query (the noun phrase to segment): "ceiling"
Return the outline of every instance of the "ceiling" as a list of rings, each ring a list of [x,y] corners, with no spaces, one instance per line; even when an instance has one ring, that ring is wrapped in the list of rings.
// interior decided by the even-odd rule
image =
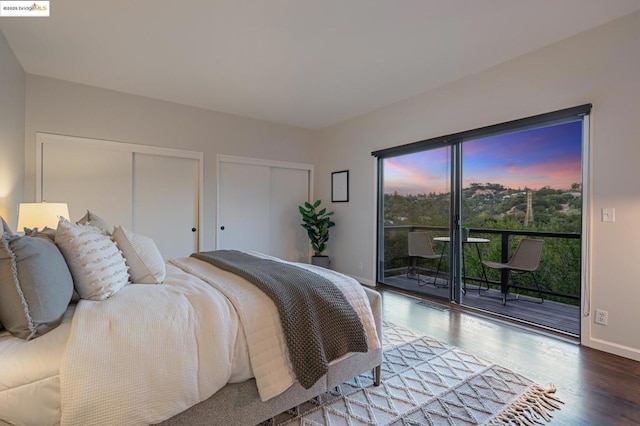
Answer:
[[[311,129],[321,129],[435,88],[640,9],[640,0],[186,0],[110,0],[99,2],[80,0],[55,0],[50,3],[51,16],[47,18],[0,18],[0,28],[26,72],[218,111]]]

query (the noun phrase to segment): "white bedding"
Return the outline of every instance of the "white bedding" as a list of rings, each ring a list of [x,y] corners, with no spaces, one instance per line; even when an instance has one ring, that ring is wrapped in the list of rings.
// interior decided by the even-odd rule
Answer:
[[[61,411],[61,425],[119,424],[138,425],[158,423],[206,399],[230,381],[241,381],[251,377],[244,340],[237,315],[228,299],[203,281],[168,264],[168,274],[171,278],[161,285],[128,285],[105,301],[80,301],[77,306],[67,347],[60,369]]]
[[[207,282],[220,291],[232,302],[241,319],[248,344],[251,363],[261,399],[265,401],[285,391],[295,382],[295,375],[288,355],[288,351],[278,312],[271,299],[254,285],[232,273],[225,271],[210,264],[189,257],[170,260],[170,262]],[[311,265],[294,263],[298,266],[319,274],[332,281],[343,293],[362,320],[368,339],[369,349],[376,349],[380,347],[374,321],[366,295],[361,285],[354,279],[327,269]],[[286,263],[291,263],[256,252],[251,252],[252,255]],[[274,335],[278,344],[274,345]]]
[[[0,419],[18,424],[141,424],[158,423],[206,399],[227,383],[244,381],[255,375],[261,397],[266,400],[285,390],[295,382],[275,305],[261,292],[241,278],[193,258],[179,258],[167,264],[167,279],[163,285],[128,285],[110,299],[101,302],[81,301],[76,308],[71,328],[72,310],[65,316],[65,323],[46,335],[25,344],[39,343],[45,352],[39,359],[27,360],[15,377],[7,374],[6,361],[14,350],[0,338]],[[308,265],[300,265],[324,275],[340,287],[363,320],[371,349],[380,347],[368,301],[363,289],[356,281],[337,273]],[[273,344],[274,335],[278,345]]]
[[[31,341],[27,341],[12,336],[4,329],[0,334],[0,419],[9,423],[20,425],[51,425],[59,423],[60,414],[59,367],[71,328],[72,317],[75,309],[75,305],[71,305],[65,314],[61,325],[48,333]]]

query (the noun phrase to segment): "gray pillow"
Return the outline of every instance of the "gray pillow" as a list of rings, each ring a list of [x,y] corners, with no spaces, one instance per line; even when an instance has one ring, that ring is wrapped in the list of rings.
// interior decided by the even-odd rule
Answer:
[[[56,229],[50,228],[46,226],[41,230],[37,228],[30,229],[28,228],[24,228],[24,235],[32,237],[45,237],[49,238],[53,242],[55,242]]]
[[[54,243],[45,237],[18,236],[3,232],[0,242],[0,322],[13,336],[28,340],[46,333],[59,325],[70,301],[73,289],[73,279],[64,258]]]
[[[3,217],[0,216],[0,224],[2,228],[2,232],[4,233],[13,234],[13,232],[10,228],[8,224],[6,222]],[[0,322],[0,330],[4,329],[3,328],[1,321]]]
[[[5,233],[13,234],[13,233],[9,226],[6,222],[3,217],[0,217],[0,219],[2,227],[2,232]]]

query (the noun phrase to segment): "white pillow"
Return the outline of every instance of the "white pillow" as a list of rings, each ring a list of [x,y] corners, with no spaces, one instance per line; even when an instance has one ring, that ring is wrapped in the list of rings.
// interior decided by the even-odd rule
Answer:
[[[91,211],[87,210],[87,213],[80,219],[76,223],[80,225],[92,225],[98,227],[106,233],[110,235],[112,229],[105,220]]]
[[[163,258],[153,239],[141,235],[135,234],[117,225],[113,230],[112,237],[122,252],[129,267],[129,274],[133,283],[150,284],[159,284],[163,282],[166,276],[166,266]]]
[[[75,288],[82,299],[97,300],[104,300],[117,292],[128,283],[129,277],[124,257],[114,242],[98,228],[94,226],[73,224],[66,220],[60,220],[57,229],[55,240],[69,267],[74,281]]]

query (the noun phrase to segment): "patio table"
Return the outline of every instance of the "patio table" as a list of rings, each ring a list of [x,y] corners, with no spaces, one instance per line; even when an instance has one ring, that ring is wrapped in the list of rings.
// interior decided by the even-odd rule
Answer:
[[[467,239],[462,241],[463,245],[462,256],[463,277],[467,276],[466,275],[465,268],[465,255],[464,244],[474,244],[476,248],[476,252],[482,268],[483,277],[485,277],[486,273],[484,265],[482,261],[481,251],[479,247],[480,244],[485,244],[490,242],[490,240],[485,238],[469,237]],[[442,250],[443,255],[445,251],[446,243],[450,242],[450,236],[444,236],[442,237],[436,237],[432,239],[435,241],[444,243]],[[466,294],[466,283],[463,279],[463,293]]]

